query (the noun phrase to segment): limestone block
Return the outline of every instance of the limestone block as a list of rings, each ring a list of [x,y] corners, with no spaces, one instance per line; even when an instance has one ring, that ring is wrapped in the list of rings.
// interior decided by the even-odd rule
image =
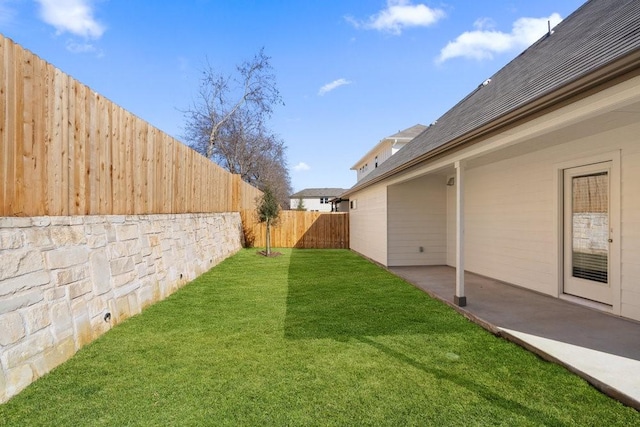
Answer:
[[[172,248],[173,244],[172,239],[168,238],[163,238],[160,245],[162,250],[162,252],[170,251]]]
[[[152,247],[160,245],[160,239],[159,235],[155,234],[153,235],[151,235],[147,236],[148,242],[150,247]]]
[[[147,237],[141,240],[142,243],[140,247],[140,253],[143,257],[147,257],[151,255],[152,253],[152,249],[149,243],[149,238]]]
[[[24,229],[24,233],[26,241],[28,245],[34,248],[42,249],[46,249],[52,247],[53,243],[50,236],[50,232],[49,228],[43,228],[32,228]]]
[[[46,350],[40,355],[35,356],[32,364],[38,377],[43,376],[70,358],[75,354],[75,347],[74,340],[70,337],[59,342],[54,346]]]
[[[115,226],[117,240],[122,241],[134,239],[138,239],[140,237],[140,233],[136,224],[124,224]]]
[[[16,343],[26,335],[26,331],[24,326],[22,317],[16,312],[12,312],[0,316],[0,332],[0,345],[5,346]]]
[[[80,215],[76,216],[70,216],[69,219],[69,224],[73,226],[78,225],[83,225],[85,222],[85,216],[81,216]]]
[[[92,249],[101,248],[101,247],[105,247],[107,243],[107,238],[106,234],[100,234],[98,235],[91,235],[87,236],[87,246]]]
[[[35,334],[29,336],[17,344],[5,351],[2,356],[3,364],[9,369],[15,368],[25,363],[34,356],[43,352],[48,348],[53,347],[53,339],[51,335],[46,329]]]
[[[105,235],[106,233],[105,225],[103,223],[99,222],[85,222],[85,234],[90,235]]]
[[[70,218],[69,216],[57,216],[53,217],[50,217],[50,224],[53,226],[67,226],[71,225]]]
[[[32,306],[22,310],[21,313],[23,316],[28,332],[32,334],[50,325],[51,321],[47,304],[45,302]]]
[[[106,221],[107,223],[107,220],[105,216],[101,215],[89,215],[87,216],[81,216],[80,218],[82,219],[82,223],[86,225],[91,225],[96,224],[104,230],[103,226]]]
[[[4,280],[0,280],[0,296],[4,296],[14,294],[21,291],[27,290],[46,284],[50,282],[49,274],[45,271],[37,271],[9,279]]]
[[[122,321],[121,317],[120,319],[117,304],[117,302],[115,298],[111,298],[106,302],[108,303],[109,311],[111,315],[110,323],[112,326]]]
[[[122,286],[115,289],[113,295],[117,298],[128,295],[128,294],[136,292],[141,286],[140,282],[136,281],[132,282]]]
[[[51,217],[47,216],[41,216],[37,217],[33,217],[32,220],[32,225],[36,227],[46,227],[50,225],[51,225]]]
[[[108,244],[107,247],[107,254],[110,260],[111,259],[121,258],[129,255],[129,250],[126,242],[115,241]]]
[[[96,294],[101,295],[107,292],[111,289],[111,283],[110,276],[111,278],[110,266],[105,249],[100,249],[91,252],[89,259],[90,259],[90,276],[92,280]]]
[[[36,289],[20,293],[13,296],[0,298],[0,315],[25,307],[33,305],[43,300],[44,297],[42,292]]]
[[[141,251],[140,239],[136,239],[134,240],[125,241],[125,242],[127,254],[129,256],[139,256]]]
[[[105,321],[103,316],[98,316],[91,318],[91,324],[92,336],[94,340],[108,331],[111,327],[110,323]]]
[[[134,292],[127,294],[131,317],[132,316],[140,313],[141,311],[140,305],[137,296],[138,295]]]
[[[71,312],[68,303],[65,301],[54,303],[51,307],[50,316],[53,328],[53,332],[58,341],[68,337],[73,336],[73,326]]]
[[[6,378],[4,373],[2,369],[0,367],[0,404],[1,404],[7,401],[9,397],[6,392],[7,384]]]
[[[45,290],[44,293],[44,300],[48,302],[57,301],[65,298],[66,296],[66,292],[64,288],[58,287],[53,287],[55,288],[50,288]]]
[[[22,275],[44,269],[44,265],[42,255],[39,251],[35,250],[29,251],[20,250],[16,250],[2,253],[2,262],[0,262],[0,280]]]
[[[32,223],[31,218],[27,217],[5,217],[0,220],[0,228],[24,228],[31,227]]]
[[[102,319],[105,313],[109,311],[106,301],[103,297],[95,297],[86,301],[88,313],[90,318],[99,317]]]
[[[80,265],[55,271],[56,284],[60,286],[66,285],[70,283],[76,282],[86,278],[89,276],[89,265]]]
[[[0,250],[13,249],[17,249],[22,247],[24,243],[23,231],[19,229],[7,229],[5,230],[0,230]]]
[[[91,328],[91,324],[86,304],[84,300],[80,299],[74,301],[71,307],[76,347],[78,349],[89,343],[93,338],[93,334]]]
[[[152,284],[147,280],[141,287],[138,291],[138,300],[141,310],[145,308],[155,302],[154,297],[154,288]]]
[[[72,300],[89,293],[92,291],[92,283],[89,279],[85,279],[68,285],[67,289],[68,293],[68,297]]]
[[[126,215],[110,215],[106,216],[107,221],[112,224],[121,224],[125,223],[126,219]],[[134,218],[136,217],[131,217]]]
[[[30,366],[27,364],[13,369],[9,369],[6,373],[6,396],[9,398],[17,394],[35,380],[34,374]]]
[[[84,226],[80,225],[70,225],[68,226],[59,226],[51,227],[51,237],[52,241],[55,246],[64,246],[84,244],[86,243],[86,236],[84,230]]]
[[[47,266],[51,269],[65,268],[71,266],[85,263],[88,261],[89,253],[88,249],[84,246],[73,246],[71,247],[65,247],[52,250],[45,253],[45,255],[47,262]]]
[[[116,310],[117,318],[119,322],[127,318],[131,317],[131,310],[129,306],[129,300],[127,296],[123,296],[116,299]]]
[[[133,282],[137,279],[137,271],[133,270],[119,275],[111,278],[111,282],[114,289],[131,284]]]
[[[136,264],[136,269],[137,277],[139,278],[143,278],[147,276],[149,274],[147,265],[145,263],[141,263],[137,265]]]
[[[134,260],[132,257],[127,256],[122,258],[112,259],[110,262],[110,270],[112,275],[114,276],[133,271],[135,267]]]
[[[105,233],[107,238],[107,242],[110,243],[110,242],[114,242],[117,240],[116,236],[116,232],[113,224],[109,223],[108,223],[106,224],[105,225]]]

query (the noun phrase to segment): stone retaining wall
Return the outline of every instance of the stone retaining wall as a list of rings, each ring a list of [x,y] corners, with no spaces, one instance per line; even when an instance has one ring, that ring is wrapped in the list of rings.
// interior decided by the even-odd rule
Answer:
[[[242,227],[239,213],[212,214],[0,218],[0,403],[6,401],[36,379],[71,357],[79,349],[125,319],[138,313],[145,307],[168,296],[182,286],[240,249],[242,245]]]

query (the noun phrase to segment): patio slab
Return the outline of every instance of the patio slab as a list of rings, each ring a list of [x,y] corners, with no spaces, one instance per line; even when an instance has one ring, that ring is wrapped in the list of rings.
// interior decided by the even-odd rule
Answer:
[[[640,323],[618,317],[596,309],[549,296],[471,273],[465,273],[465,294],[468,302],[464,308],[453,304],[455,285],[455,269],[447,266],[419,266],[415,267],[391,267],[389,270],[436,298],[450,305],[468,318],[496,334],[525,347],[547,360],[558,363],[582,377],[603,392],[640,411],[640,327]]]

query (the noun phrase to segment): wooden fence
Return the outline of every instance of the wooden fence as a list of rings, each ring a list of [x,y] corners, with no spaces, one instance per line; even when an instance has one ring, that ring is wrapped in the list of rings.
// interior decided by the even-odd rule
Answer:
[[[193,150],[115,104],[0,34],[0,216],[17,216],[223,212],[253,209],[259,190],[241,181],[239,176],[230,174]]]
[[[328,248],[345,249],[349,248],[349,213],[328,213],[297,211],[281,211],[278,224],[271,229],[271,239],[272,247],[291,248]],[[246,246],[253,247],[264,247],[266,226],[257,222],[255,211],[246,210],[241,213],[245,236]]]

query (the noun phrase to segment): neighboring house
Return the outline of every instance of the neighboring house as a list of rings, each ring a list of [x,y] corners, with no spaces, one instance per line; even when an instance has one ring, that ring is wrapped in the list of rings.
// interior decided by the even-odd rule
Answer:
[[[356,207],[350,210],[350,248],[386,266],[419,265],[447,265],[456,267],[455,302],[464,306],[464,270],[586,305],[630,319],[640,320],[640,0],[594,0],[588,2],[473,91],[426,130],[344,194]]]
[[[427,128],[427,126],[418,124],[411,127],[383,139],[357,162],[350,169],[357,171],[357,181],[361,180],[378,167],[384,162]]]
[[[331,212],[332,210],[332,205],[331,200],[337,198],[346,190],[341,188],[308,188],[295,193],[290,196],[290,209],[295,210],[298,208],[300,202],[302,202],[304,209],[308,211]]]

